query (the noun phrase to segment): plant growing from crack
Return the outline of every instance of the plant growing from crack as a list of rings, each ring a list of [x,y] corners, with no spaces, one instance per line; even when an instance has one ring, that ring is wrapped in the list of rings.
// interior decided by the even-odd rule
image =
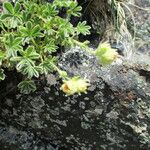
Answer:
[[[86,92],[88,86],[90,85],[88,80],[77,77],[70,78],[65,71],[60,70],[57,66],[57,58],[54,54],[59,50],[59,46],[69,46],[78,45],[85,48],[87,50],[89,49],[86,42],[82,43],[76,40],[79,34],[83,34],[86,35],[91,33],[89,31],[90,27],[86,23],[86,21],[80,22],[74,27],[70,22],[72,16],[80,17],[81,13],[80,14],[81,8],[75,1],[71,0],[56,0],[51,3],[48,3],[43,0],[19,0],[14,4],[6,1],[3,5],[3,11],[0,15],[0,43],[1,41],[0,50],[0,80],[5,80],[5,69],[15,69],[23,75],[23,80],[18,85],[21,92],[27,94],[36,90],[36,86],[34,82],[34,78],[38,78],[42,74],[46,75],[50,72],[57,71],[64,82],[61,88],[67,95],[72,95],[76,93],[80,94],[81,93]],[[66,12],[61,17],[60,11],[65,8]],[[94,56],[101,57],[95,50]]]

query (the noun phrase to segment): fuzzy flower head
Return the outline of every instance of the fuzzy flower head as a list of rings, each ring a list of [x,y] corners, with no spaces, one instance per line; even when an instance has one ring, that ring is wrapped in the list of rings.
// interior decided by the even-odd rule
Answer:
[[[102,65],[106,65],[110,64],[118,58],[119,56],[118,51],[117,53],[116,49],[111,48],[110,44],[106,42],[101,44],[100,44],[96,51],[95,50],[95,54],[99,60]]]
[[[82,79],[78,77],[73,77],[73,78],[63,81],[64,82],[61,87],[60,89],[65,93],[68,95],[72,95],[76,93],[80,94],[81,93],[86,93],[89,85],[90,85],[89,82],[90,81],[86,79]]]

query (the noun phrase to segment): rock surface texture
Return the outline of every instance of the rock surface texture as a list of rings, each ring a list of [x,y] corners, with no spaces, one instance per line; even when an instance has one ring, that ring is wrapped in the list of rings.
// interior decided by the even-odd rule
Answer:
[[[54,150],[58,149],[73,150],[118,150],[131,149],[148,150],[150,147],[150,78],[150,65],[148,56],[143,55],[143,61],[137,59],[142,57],[141,56],[135,55],[133,60],[138,60],[138,62],[133,61],[131,62],[124,60],[122,64],[115,64],[108,67],[101,67],[97,68],[95,61],[92,67],[89,63],[88,66],[89,70],[84,75],[81,70],[86,63],[82,63],[86,60],[84,58],[85,56],[87,61],[92,58],[80,50],[77,54],[83,56],[76,68],[69,59],[71,64],[66,63],[66,65],[70,65],[66,71],[73,71],[72,67],[77,69],[73,69],[75,74],[80,72],[80,76],[85,76],[89,72],[88,76],[91,80],[91,86],[88,93],[80,96],[76,95],[69,97],[67,97],[59,90],[60,82],[56,82],[57,79],[52,75],[47,76],[47,82],[41,86],[39,82],[39,88],[34,94],[26,95],[22,95],[18,94],[14,95],[8,94],[0,100],[0,142],[3,150]],[[64,57],[70,57],[70,54]]]
[[[102,67],[98,64],[96,59],[78,48],[70,50],[63,55],[59,66],[68,72],[70,76],[77,75],[90,79],[91,85],[87,94],[77,95],[66,97],[62,91],[60,91],[61,82],[58,78],[51,74],[47,76],[45,82],[42,77],[37,82],[38,88],[36,92],[29,95],[23,95],[13,92],[15,91],[14,87],[16,76],[10,81],[7,76],[8,82],[6,88],[0,88],[0,150],[149,150],[150,148],[150,57],[145,54],[133,54],[130,61],[122,57],[122,61],[113,64],[107,67]],[[137,19],[139,26],[144,33],[138,35],[142,37],[149,38],[148,34],[144,34],[150,32],[146,25],[143,30],[142,28],[140,19],[142,19],[145,12],[141,13]],[[137,5],[144,4],[142,0],[136,0]],[[145,2],[148,7],[149,0],[144,1]],[[145,15],[146,20],[148,21],[147,15]],[[148,53],[148,45],[146,49]],[[2,87],[3,83],[0,83]]]

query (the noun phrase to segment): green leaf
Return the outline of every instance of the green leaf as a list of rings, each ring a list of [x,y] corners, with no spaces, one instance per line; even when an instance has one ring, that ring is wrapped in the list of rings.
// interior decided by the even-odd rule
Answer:
[[[31,63],[27,61],[29,60],[24,59],[23,60],[21,56],[21,59],[17,65],[16,64],[16,69],[20,72],[29,64],[27,63]],[[19,57],[14,57],[16,59]],[[13,60],[13,59],[12,58],[12,60]],[[18,60],[19,60],[19,59],[18,58]]]
[[[22,71],[23,74],[28,76],[28,78],[32,78],[34,75],[37,79],[39,76],[39,71],[38,73],[39,69],[37,66],[30,65],[28,64]]]
[[[59,24],[59,30],[57,34],[62,40],[65,40],[65,38],[70,36],[73,35],[74,35],[75,31],[75,29],[71,23],[66,19],[67,20],[61,19],[60,18],[57,20]]]
[[[2,69],[0,69],[0,80],[4,80],[5,78],[4,70]]]
[[[14,14],[14,10],[13,5],[9,2],[5,2],[3,5],[3,6],[9,13]]]
[[[20,37],[15,37],[17,38],[13,39],[13,45],[17,45],[21,44],[22,40],[22,38]]]
[[[20,18],[19,18],[15,16],[8,18],[5,23],[5,26],[8,26],[6,27],[10,29],[13,28],[17,28],[21,23],[21,22]]]
[[[22,41],[22,38],[18,37],[15,38],[11,33],[10,36],[9,34],[7,38],[6,36],[5,49],[6,47],[6,53],[7,57],[12,57],[17,56],[17,53],[18,51],[23,49],[21,45]]]
[[[29,38],[33,37],[37,37],[42,35],[42,33],[40,31],[40,26],[39,25],[33,26],[33,25],[31,21],[28,21],[25,28],[23,25],[22,28],[21,26],[19,31],[21,32],[21,33],[23,37],[31,37]]]
[[[5,26],[10,29],[11,28],[15,28],[19,25],[21,24],[21,20],[19,11],[20,9],[20,4],[18,3],[17,2],[15,6],[14,6],[9,2],[7,2],[3,4],[4,10],[7,10],[5,11],[4,11],[2,16],[1,19],[2,19]]]
[[[23,81],[18,84],[18,88],[19,88],[21,93],[28,94],[35,91],[36,90],[36,86],[34,82],[35,81],[29,80],[25,80]]]
[[[29,35],[28,30],[26,27],[20,27],[19,31],[20,31],[22,37],[27,37]]]
[[[20,12],[22,13],[21,18],[24,23],[29,21],[31,18],[31,14],[25,11]]]
[[[28,21],[26,25],[27,29],[30,31],[32,29],[32,25],[33,26],[31,21]]]
[[[54,52],[56,52],[56,51],[58,47],[54,42],[55,41],[50,40],[48,44],[46,44],[46,46],[44,48],[44,52],[48,52],[50,54]]]
[[[79,12],[83,9],[82,8],[81,6],[77,6],[77,4],[71,4],[75,6],[72,6],[72,8],[68,9],[67,14],[70,14],[74,16],[79,17],[81,16],[81,12]],[[75,3],[77,2],[72,2]]]
[[[2,62],[5,57],[5,53],[2,51],[0,51],[0,65],[2,65]]]
[[[47,4],[45,9],[43,9],[43,16],[47,18],[49,17],[53,17],[51,16],[55,17],[59,12],[60,11],[56,10],[56,7],[48,3]]]
[[[92,28],[90,26],[86,25],[86,21],[82,21],[84,22],[80,22],[78,23],[76,31],[77,31],[77,34],[81,34],[85,35],[90,34],[90,31],[88,31]]]
[[[80,16],[82,7],[78,6],[77,0],[54,0],[53,3],[46,3],[42,0],[26,0],[28,1],[20,0],[13,0],[13,3],[4,3],[4,11],[0,15],[0,25],[1,31],[0,44],[0,66],[7,69],[11,69],[16,68],[18,72],[22,74],[24,78],[29,78],[25,81],[24,81],[18,85],[22,92],[28,93],[35,90],[35,86],[32,87],[33,83],[30,79],[36,77],[38,78],[40,74],[47,74],[55,70],[59,72],[61,76],[65,78],[67,76],[65,72],[61,72],[57,70],[53,65],[56,64],[56,60],[54,56],[58,53],[54,53],[58,48],[58,46],[75,46],[74,38],[78,36],[78,34],[89,34],[89,26],[86,26],[86,22],[80,23],[75,28],[70,22],[72,15],[76,16]],[[66,10],[63,14],[63,16],[60,14],[62,9]],[[3,80],[4,76],[3,74],[2,78]],[[1,53],[1,51],[5,53]],[[61,57],[61,55],[57,54]]]
[[[26,50],[25,52],[24,50],[23,56],[26,58],[33,60],[39,59],[40,57],[40,55],[35,51],[34,46],[29,46]]]
[[[20,3],[17,2],[15,5],[14,11],[16,15],[19,11],[20,9]]]
[[[5,52],[1,50],[0,51],[0,59],[3,59],[5,56]]]
[[[5,20],[6,18],[10,18],[14,16],[11,14],[2,14],[1,19],[1,20]]]
[[[36,25],[32,30],[31,34],[33,37],[36,36],[40,35],[40,26],[38,25]]]
[[[14,57],[11,57],[10,60],[11,61],[16,63],[17,62],[22,60],[22,57],[18,56]]]
[[[35,65],[33,61],[29,59],[23,59],[16,65],[16,69],[24,75],[27,75],[29,77],[27,78],[32,78],[34,76],[38,78],[39,76],[39,68],[36,66]]]
[[[56,61],[56,57],[50,57],[46,59],[39,65],[42,69],[42,73],[46,74],[46,75],[50,72],[54,70],[51,64],[52,63],[54,63],[55,65]]]

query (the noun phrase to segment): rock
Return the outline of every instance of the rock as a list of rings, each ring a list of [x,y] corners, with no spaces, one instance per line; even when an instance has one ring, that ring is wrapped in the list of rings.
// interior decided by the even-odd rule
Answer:
[[[77,95],[66,97],[65,94],[60,91],[60,84],[52,74],[48,75],[46,84],[39,84],[37,91],[29,95],[22,95],[18,93],[13,93],[13,90],[8,94],[0,96],[0,149],[7,150],[39,150],[79,150],[120,150],[129,149],[146,150],[150,149],[150,59],[148,55],[134,53],[130,60],[123,58],[122,62],[118,64],[115,63],[107,67],[102,67],[97,63],[96,59],[79,48],[77,47],[74,49],[69,50],[63,55],[59,66],[68,72],[70,76],[79,75],[84,78],[85,77],[91,80],[91,86],[87,94]],[[148,27],[147,25],[143,27],[139,24],[142,30]],[[13,80],[8,83],[8,85],[12,84]],[[147,18],[147,15],[139,19]],[[144,2],[141,0],[135,0],[139,2]],[[105,27],[103,24],[102,28]]]
[[[65,70],[73,75],[79,73],[83,78],[87,75],[90,79],[93,87],[87,94],[77,95],[66,97],[59,88],[61,83],[57,82],[50,85],[46,83],[43,87],[39,86],[38,90],[34,93],[29,95],[19,95],[21,94],[11,96],[7,95],[4,99],[0,100],[1,104],[0,111],[0,139],[1,147],[7,150],[9,144],[12,150],[18,150],[22,149],[29,150],[44,149],[42,150],[64,149],[68,150],[75,149],[89,150],[122,149],[135,149],[146,150],[150,148],[150,90],[149,69],[150,65],[148,56],[143,55],[140,62],[141,55],[136,54],[133,56],[133,60],[129,62],[124,57],[122,64],[114,64],[107,67],[98,66],[95,59],[91,61],[91,57],[79,50],[78,55],[82,55],[80,62],[77,66],[73,66],[74,70],[70,67],[69,67],[71,59],[69,59],[70,55],[71,54],[62,56],[62,62],[63,60]],[[82,70],[85,61],[90,63],[85,64],[88,69]],[[68,61],[65,64],[66,56]],[[48,93],[46,89],[50,89]]]

